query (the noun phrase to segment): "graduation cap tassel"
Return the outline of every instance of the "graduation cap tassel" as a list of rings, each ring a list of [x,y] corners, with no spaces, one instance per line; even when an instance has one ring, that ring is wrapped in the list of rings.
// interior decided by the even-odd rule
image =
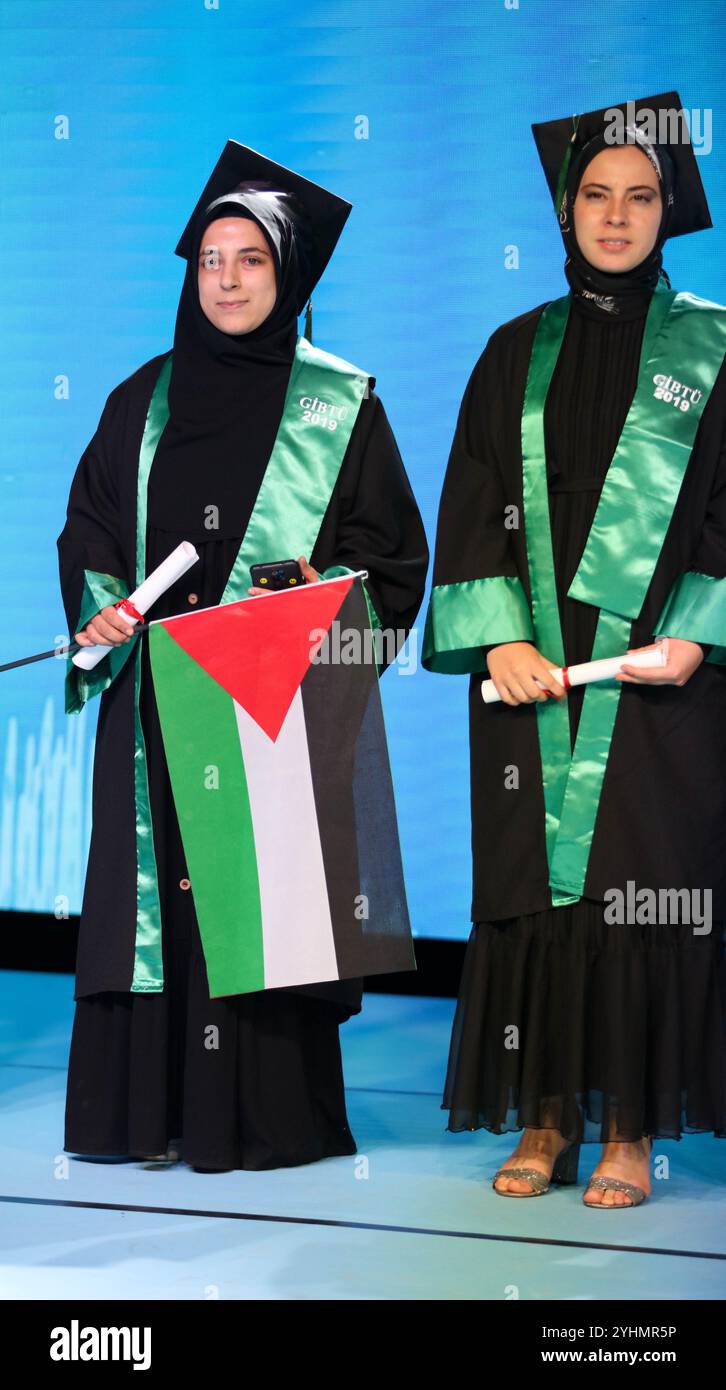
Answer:
[[[577,115],[572,117],[573,123],[573,128],[571,137],[568,143],[559,173],[554,203],[556,215],[560,216],[574,144],[577,134],[580,117]]]
[[[312,299],[310,298],[307,305],[306,312],[304,332],[304,337],[312,344]]]

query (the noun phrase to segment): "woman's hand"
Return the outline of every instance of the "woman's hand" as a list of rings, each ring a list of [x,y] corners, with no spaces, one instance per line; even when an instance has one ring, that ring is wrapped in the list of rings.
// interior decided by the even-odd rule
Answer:
[[[657,667],[632,667],[624,663],[620,666],[622,674],[618,673],[614,678],[619,681],[641,684],[674,684],[682,687],[705,659],[701,644],[684,639],[668,638],[668,660],[666,665]],[[633,650],[648,650],[653,646],[647,647]]]
[[[81,646],[88,646],[97,644],[106,645],[117,645],[130,640],[136,629],[125,620],[115,606],[110,605],[101,609],[86,625],[83,629],[75,634],[74,640]]]
[[[566,692],[563,686],[551,676],[551,669],[557,669],[557,662],[546,660],[530,642],[519,641],[502,644],[491,649],[486,658],[489,672],[502,701],[510,705],[547,700],[550,693],[559,698],[563,698]],[[542,689],[536,681],[541,682],[547,689]]]
[[[304,578],[307,583],[320,582],[320,576],[309,564],[305,556],[298,556],[298,562]],[[264,588],[260,586],[253,586],[248,589],[249,595],[264,595],[279,591]]]

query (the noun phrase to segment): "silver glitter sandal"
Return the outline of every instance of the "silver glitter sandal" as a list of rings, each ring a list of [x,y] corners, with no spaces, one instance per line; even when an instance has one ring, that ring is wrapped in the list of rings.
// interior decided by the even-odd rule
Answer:
[[[620,1179],[603,1175],[596,1175],[589,1180],[586,1191],[593,1187],[601,1191],[612,1190],[624,1191],[630,1198],[630,1202],[623,1204],[609,1204],[588,1202],[583,1193],[583,1203],[593,1209],[621,1210],[629,1206],[636,1206],[643,1202],[647,1195],[643,1189],[636,1185]]]
[[[591,1176],[583,1195],[583,1203],[591,1209],[622,1210],[630,1206],[637,1206],[645,1200],[648,1194],[639,1186],[621,1179],[604,1175]],[[595,1203],[586,1201],[586,1192],[593,1187],[603,1192],[609,1189],[625,1192],[630,1199],[630,1203],[620,1204],[605,1204],[601,1202]],[[649,1161],[652,1153],[652,1140],[651,1136],[645,1136],[649,1143],[648,1155]]]
[[[551,1178],[539,1170],[529,1167],[500,1168],[495,1174],[492,1183],[495,1193],[504,1197],[531,1197],[543,1195],[549,1190],[551,1183],[566,1185],[576,1183],[580,1150],[580,1142],[570,1142],[558,1155],[553,1166]],[[532,1188],[530,1192],[503,1191],[496,1188],[496,1180],[501,1177],[512,1178],[529,1182]]]

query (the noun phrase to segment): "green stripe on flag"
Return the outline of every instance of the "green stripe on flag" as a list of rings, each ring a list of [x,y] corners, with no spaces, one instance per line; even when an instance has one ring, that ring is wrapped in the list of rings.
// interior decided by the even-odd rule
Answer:
[[[233,699],[178,644],[160,623],[149,628],[151,666],[166,755],[206,963],[211,997],[264,989],[264,963],[260,895],[251,809]]]

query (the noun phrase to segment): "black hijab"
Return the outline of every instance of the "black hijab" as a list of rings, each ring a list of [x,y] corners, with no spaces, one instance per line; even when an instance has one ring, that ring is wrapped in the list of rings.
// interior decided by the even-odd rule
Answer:
[[[149,522],[158,525],[167,518],[171,529],[182,525],[191,540],[243,534],[270,455],[281,417],[298,334],[299,282],[309,257],[310,230],[304,213],[294,196],[259,182],[246,182],[205,207],[196,225],[177,311],[169,392],[169,419],[159,442],[149,480]],[[219,217],[249,218],[259,226],[273,255],[277,290],[275,302],[267,318],[247,334],[229,334],[216,327],[202,310],[197,285],[199,252],[207,226]],[[219,529],[204,531],[204,512],[211,504],[219,508]]]
[[[662,265],[662,247],[668,235],[675,194],[675,173],[673,163],[667,150],[645,139],[638,127],[628,127],[631,139],[649,159],[658,177],[662,204],[662,215],[655,243],[649,255],[638,265],[625,272],[609,272],[596,268],[583,255],[575,236],[573,204],[584,173],[591,160],[604,149],[613,148],[602,132],[588,141],[572,158],[559,214],[560,226],[566,251],[565,274],[574,295],[591,302],[609,314],[626,314],[647,304],[662,274],[669,283]]]

